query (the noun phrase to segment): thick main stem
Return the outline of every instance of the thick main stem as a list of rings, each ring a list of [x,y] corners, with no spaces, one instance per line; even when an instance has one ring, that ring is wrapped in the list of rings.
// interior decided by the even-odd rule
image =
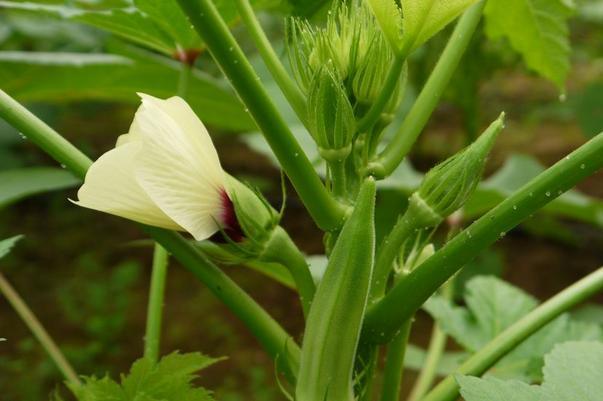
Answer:
[[[603,167],[603,134],[599,134],[582,146],[533,179],[479,219],[449,242],[441,249],[392,287],[390,291],[367,311],[364,327],[364,341],[385,342],[391,338],[408,318],[448,279],[481,251],[495,242],[502,236],[545,205],[577,184],[582,180]]]
[[[159,354],[164,297],[168,263],[168,253],[162,246],[156,243],[154,249],[152,271],[147,312],[146,330],[144,339],[145,343],[144,352],[144,356],[154,363],[158,361]]]
[[[300,120],[305,123],[306,119],[306,101],[303,95],[284,67],[257,19],[249,0],[235,0],[239,13],[249,32],[263,60],[271,74]]]
[[[504,356],[531,335],[562,314],[592,296],[603,290],[603,267],[602,267],[562,291],[538,307],[501,333],[459,367],[456,372],[448,376],[433,389],[422,401],[452,401],[458,398],[459,390],[454,375],[459,374],[479,376],[485,372]]]
[[[67,381],[74,385],[79,386],[81,383],[76,373],[56,344],[31,310],[2,274],[0,274],[0,290],[22,320],[27,326],[48,354]]]
[[[178,0],[180,5],[207,46],[212,55],[243,101],[268,142],[283,169],[286,173],[312,217],[320,228],[327,231],[335,230],[342,226],[345,216],[345,210],[329,193],[316,173],[314,168],[261,84],[254,70],[219,14],[211,0]]]
[[[369,173],[382,177],[391,174],[400,163],[410,150],[432,114],[462,57],[480,20],[485,2],[482,0],[467,10],[459,20],[443,52],[429,78],[405,119],[403,123],[391,141],[377,159],[371,162],[368,167]]]

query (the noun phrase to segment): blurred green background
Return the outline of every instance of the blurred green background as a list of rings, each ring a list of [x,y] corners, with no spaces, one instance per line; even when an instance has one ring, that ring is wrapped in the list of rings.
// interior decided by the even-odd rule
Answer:
[[[67,201],[76,197],[76,181],[37,148],[0,121],[0,239],[23,233],[26,237],[0,264],[0,269],[16,287],[62,348],[79,373],[116,376],[141,355],[152,250],[136,226],[124,220],[76,207]],[[449,89],[403,171],[382,185],[378,200],[380,234],[401,209],[420,172],[465,146],[504,109],[509,121],[489,161],[486,175],[493,176],[467,207],[467,222],[484,211],[543,167],[547,167],[603,129],[603,1],[579,1],[576,14],[571,18],[572,68],[563,94],[552,84],[530,72],[504,41],[487,40],[481,26]],[[137,104],[136,90],[166,97],[176,94],[181,66],[170,57],[169,40],[144,43],[100,29],[99,25],[50,10],[22,11],[0,6],[0,86],[94,159],[112,147],[117,136],[127,131]],[[603,264],[603,173],[599,173],[581,184],[578,192],[564,197],[509,234],[475,262],[481,272],[500,275],[543,300]],[[263,401],[284,399],[275,383],[273,363],[236,319],[191,275],[171,260],[166,299],[162,351],[196,351],[229,358],[202,372],[201,384],[215,391],[216,399],[224,401],[250,400]],[[226,170],[258,185],[276,206],[281,201],[279,172],[253,125],[206,53],[201,52],[186,97],[209,127]],[[45,400],[62,378],[6,302],[0,300],[0,335],[8,340],[0,343],[0,400]],[[299,338],[303,323],[295,293],[244,267],[229,266],[226,271],[258,300],[287,330]],[[322,254],[321,236],[290,188],[283,224],[306,254]],[[410,77],[401,116],[421,87],[445,43],[447,30],[411,57]],[[292,6],[275,1],[256,2],[264,24],[276,44],[282,43],[282,20]],[[127,0],[96,1],[45,2],[89,11],[132,6]],[[255,53],[227,0],[219,3],[248,54]],[[425,347],[432,323],[426,314],[420,313],[411,342]],[[274,84],[253,56],[277,104],[295,124]],[[300,141],[308,143],[308,137],[300,132]]]

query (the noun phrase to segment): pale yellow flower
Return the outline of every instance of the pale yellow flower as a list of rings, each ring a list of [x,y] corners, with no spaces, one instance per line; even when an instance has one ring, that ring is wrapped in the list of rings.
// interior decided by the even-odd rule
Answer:
[[[88,170],[84,183],[78,192],[78,205],[119,216],[142,223],[169,229],[189,232],[197,240],[206,239],[219,230],[219,224],[226,228],[234,221],[233,210],[226,187],[227,176],[221,167],[217,152],[205,127],[186,102],[178,96],[163,100],[144,94],[139,94],[143,101],[136,113],[128,134],[119,137],[115,148],[102,155]]]

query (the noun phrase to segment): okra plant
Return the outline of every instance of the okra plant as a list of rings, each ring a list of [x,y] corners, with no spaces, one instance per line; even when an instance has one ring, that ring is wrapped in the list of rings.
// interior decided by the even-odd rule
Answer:
[[[12,287],[0,275],[0,287],[60,368],[73,395],[77,400],[211,400],[211,392],[194,385],[195,373],[218,360],[196,354],[158,355],[167,264],[172,257],[202,282],[241,320],[274,362],[277,384],[286,398],[298,401],[395,401],[410,390],[409,401],[453,401],[461,394],[467,401],[504,400],[600,400],[603,395],[603,328],[574,321],[565,312],[603,289],[603,270],[597,270],[539,306],[534,298],[498,279],[478,277],[466,284],[465,307],[455,305],[451,293],[457,273],[502,236],[603,167],[603,135],[599,134],[477,216],[463,218],[466,207],[478,190],[489,154],[506,123],[503,110],[473,143],[430,169],[402,203],[395,222],[382,238],[376,235],[375,205],[382,187],[406,169],[405,161],[437,106],[484,13],[493,36],[507,36],[528,66],[562,88],[567,70],[567,25],[571,5],[568,1],[438,0],[392,0],[304,1],[288,4],[282,53],[274,49],[255,14],[256,1],[221,2],[209,0],[135,0],[128,9],[100,12],[34,3],[0,1],[8,9],[49,14],[97,26],[161,54],[175,57],[183,67],[177,90],[163,96],[139,93],[139,105],[127,134],[116,136],[116,145],[94,162],[5,92],[0,91],[0,116],[83,182],[68,207],[79,206],[133,220],[155,241],[144,354],[118,382],[111,378],[78,375]],[[196,58],[206,49],[241,100],[245,111],[227,123],[234,127],[257,126],[315,224],[322,230],[326,261],[324,272],[311,265],[279,221],[287,209],[275,207],[257,190],[225,171],[207,128],[221,118],[187,104]],[[296,289],[306,326],[301,336],[292,336],[220,268],[227,264],[249,264]],[[230,29],[227,8],[234,8],[273,79],[295,115],[296,123],[285,118]],[[401,108],[416,52],[436,35],[449,35],[448,41],[423,88],[402,117]],[[402,389],[402,375],[414,348],[408,342],[414,315],[422,307],[437,320],[431,342],[418,367],[420,374],[412,389]],[[463,352],[437,385],[448,335],[462,346]],[[313,163],[294,126],[301,126],[322,163]],[[14,245],[18,237],[0,242],[0,258]]]

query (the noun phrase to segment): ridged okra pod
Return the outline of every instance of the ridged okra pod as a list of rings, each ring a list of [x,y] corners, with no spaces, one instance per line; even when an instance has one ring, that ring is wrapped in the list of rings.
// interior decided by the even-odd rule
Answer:
[[[374,218],[375,194],[375,182],[373,178],[367,178],[362,185],[354,210],[344,225],[331,254],[325,274],[319,285],[309,313],[303,343],[300,367],[295,394],[296,401],[353,401],[353,370],[360,329],[365,311],[374,258],[375,239]]]

